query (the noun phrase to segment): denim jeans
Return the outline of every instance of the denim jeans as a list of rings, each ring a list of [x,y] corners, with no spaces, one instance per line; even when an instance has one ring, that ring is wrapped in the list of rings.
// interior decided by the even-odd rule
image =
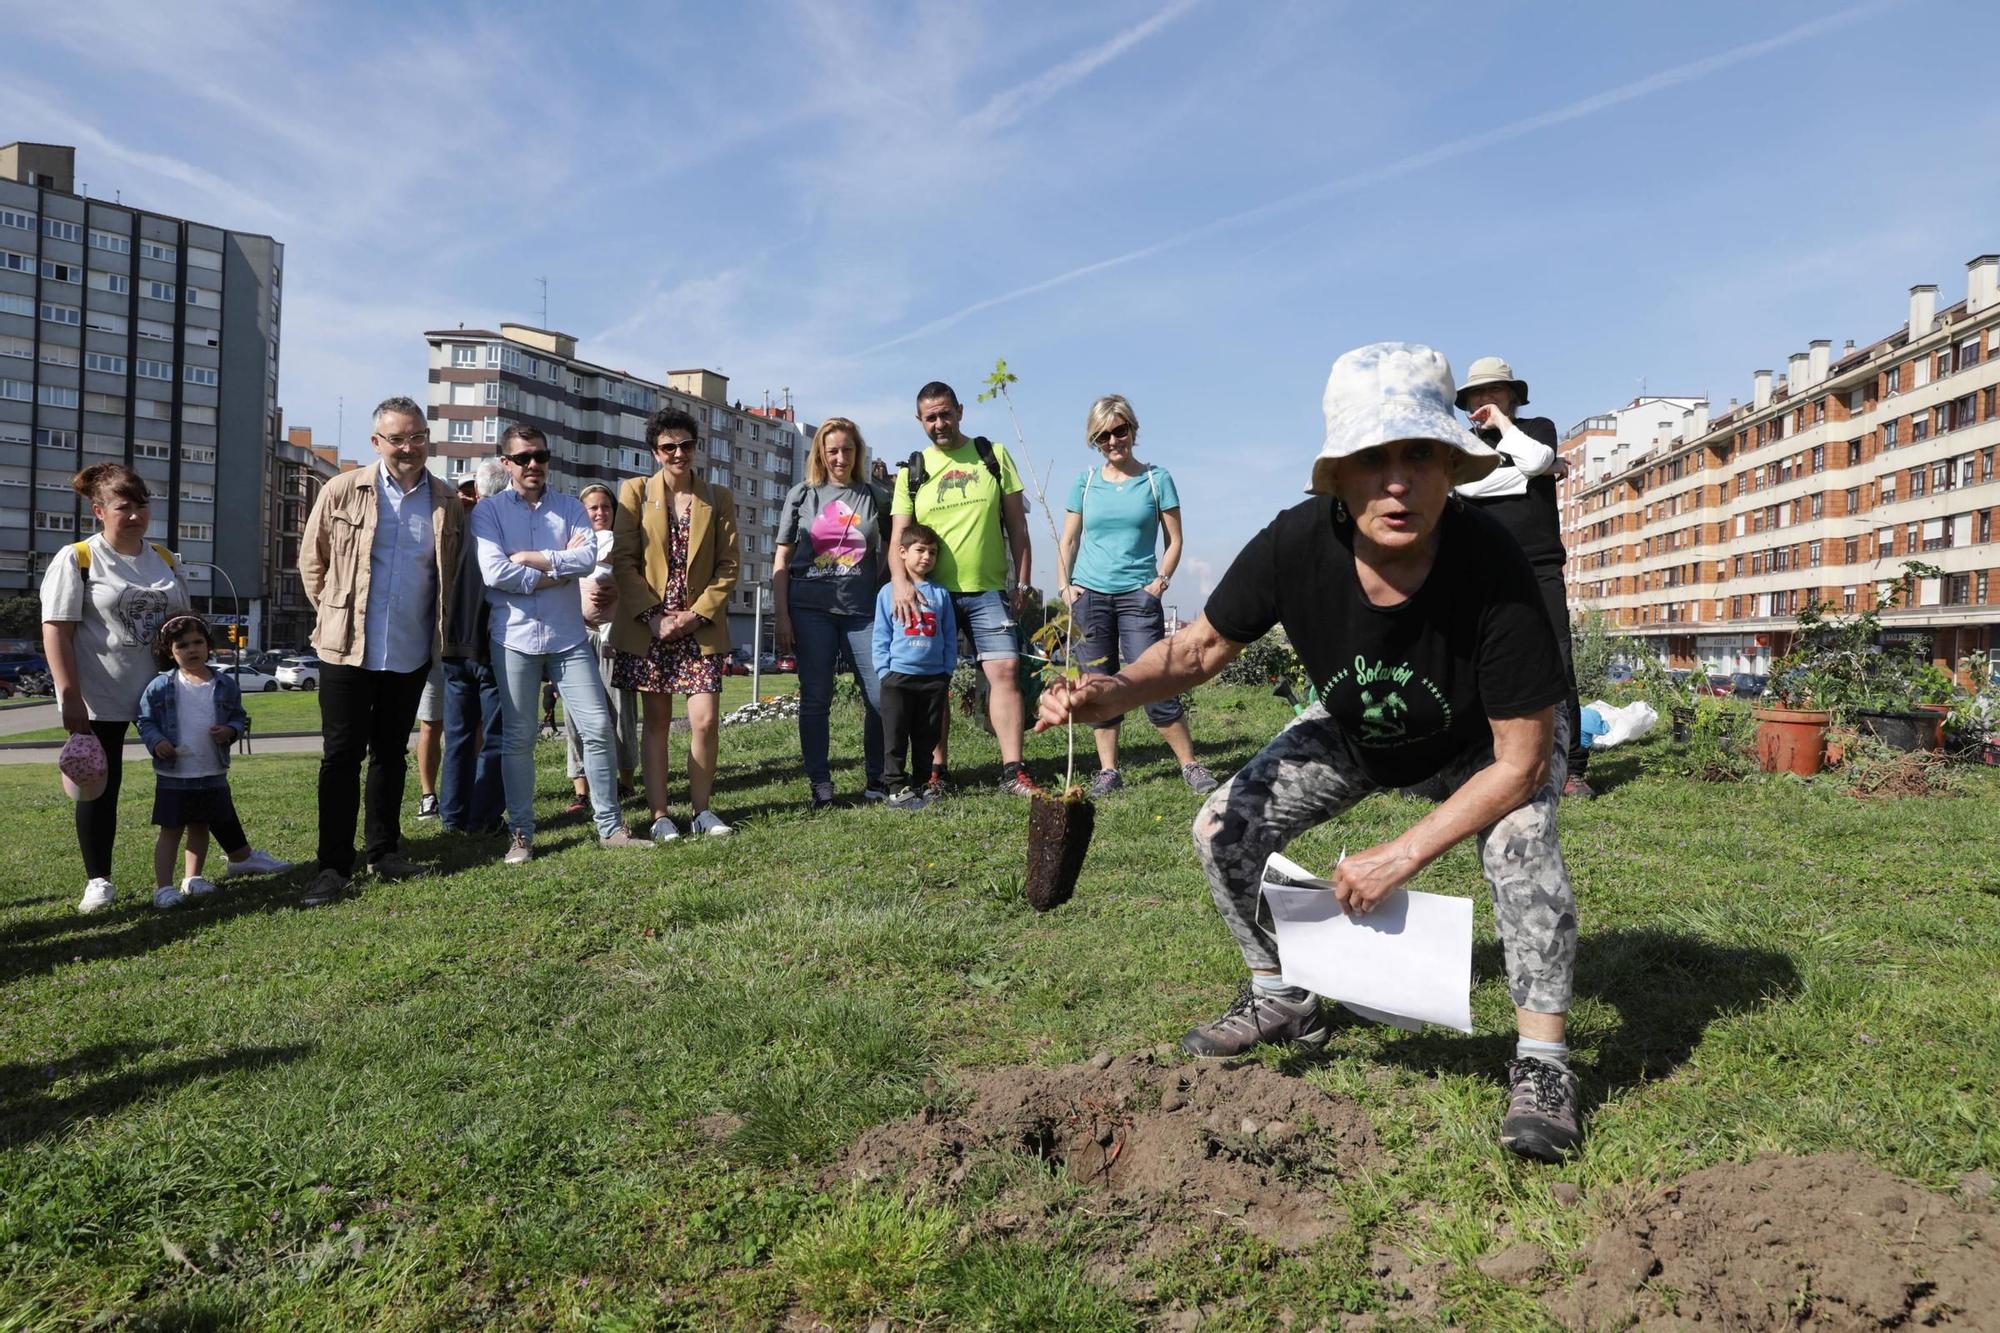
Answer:
[[[870,787],[879,785],[883,770],[883,737],[880,713],[880,682],[872,659],[872,618],[865,615],[840,615],[809,609],[792,609],[791,616],[796,651],[800,698],[799,725],[803,765],[809,783],[830,782],[830,709],[835,675],[843,657],[860,685],[864,711],[863,742],[865,779]]]
[[[502,759],[503,737],[498,686],[490,666],[473,658],[450,658],[444,660],[443,717],[443,755],[438,787],[441,822],[445,828],[457,831],[483,831],[501,820],[503,799]]]
[[[1112,674],[1136,660],[1164,637],[1163,605],[1142,587],[1121,594],[1106,594],[1082,588],[1072,609],[1077,635],[1074,655],[1085,673]],[[1185,707],[1179,696],[1145,706],[1146,715],[1156,727],[1164,728],[1185,716]],[[1122,715],[1093,724],[1099,729],[1114,729],[1122,722]]]
[[[545,675],[552,680],[564,703],[568,725],[577,728],[583,740],[586,773],[598,836],[610,836],[622,828],[610,713],[590,641],[586,639],[567,649],[547,654],[518,652],[494,642],[492,652],[500,695],[504,737],[502,769],[509,824],[516,832],[534,833],[535,746],[539,725],[540,686]]]

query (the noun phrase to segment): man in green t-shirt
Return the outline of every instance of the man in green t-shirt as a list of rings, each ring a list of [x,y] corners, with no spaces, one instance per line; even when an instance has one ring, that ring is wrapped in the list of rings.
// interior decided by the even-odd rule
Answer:
[[[938,532],[943,546],[931,578],[951,593],[958,622],[968,635],[989,687],[989,716],[1002,756],[1001,790],[1031,796],[1038,789],[1022,768],[1024,705],[1016,673],[1019,651],[1014,628],[1030,582],[1031,554],[1022,483],[1004,445],[967,439],[960,430],[963,410],[951,386],[933,381],[918,392],[917,416],[931,442],[922,455],[922,482],[914,488],[908,466],[898,473],[891,505],[892,533],[887,547],[896,617],[912,624],[921,612],[913,583],[900,561],[900,537],[910,522],[921,522]],[[935,783],[945,767],[947,741],[940,741],[933,770]]]

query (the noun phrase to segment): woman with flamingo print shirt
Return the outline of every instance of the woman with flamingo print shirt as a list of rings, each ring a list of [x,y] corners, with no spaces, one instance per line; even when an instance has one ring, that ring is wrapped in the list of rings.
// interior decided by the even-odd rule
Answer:
[[[796,653],[800,698],[799,725],[803,763],[814,810],[832,805],[836,796],[829,765],[831,696],[836,668],[844,665],[855,674],[864,706],[863,752],[867,800],[882,800],[883,739],[879,714],[879,679],[873,665],[871,638],[875,596],[886,571],[881,548],[880,518],[886,498],[867,478],[866,446],[857,424],[836,416],[818,427],[806,465],[806,480],[790,489],[781,512],[772,577],[776,650]]]

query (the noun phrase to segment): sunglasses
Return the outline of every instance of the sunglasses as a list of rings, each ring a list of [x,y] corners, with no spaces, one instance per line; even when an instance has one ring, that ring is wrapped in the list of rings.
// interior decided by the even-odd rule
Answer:
[[[1129,439],[1133,433],[1133,429],[1129,422],[1120,424],[1097,434],[1094,438],[1094,443],[1101,447],[1115,440],[1122,440]]]
[[[551,455],[550,451],[545,448],[503,456],[507,462],[523,467],[540,464],[545,465],[550,461]]]
[[[691,452],[697,448],[697,442],[693,440],[686,441],[664,442],[655,445],[655,451],[661,453]]]

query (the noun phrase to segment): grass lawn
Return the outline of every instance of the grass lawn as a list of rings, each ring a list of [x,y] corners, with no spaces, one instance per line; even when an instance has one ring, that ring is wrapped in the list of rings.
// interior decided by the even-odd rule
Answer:
[[[281,691],[252,692],[244,697],[245,707],[251,718],[253,731],[263,733],[296,732],[317,732],[321,726],[318,694],[313,691]],[[726,712],[750,700],[750,677],[726,676],[723,681],[720,706]],[[767,675],[759,681],[764,693],[794,693],[797,687],[795,675]],[[60,740],[66,735],[59,726],[6,737],[10,741]]]
[[[56,1327],[544,1328],[862,1327],[877,1314],[930,1327],[1135,1329],[1200,1304],[1219,1328],[1338,1327],[1341,1311],[1395,1310],[1367,1267],[1383,1246],[1444,1267],[1439,1321],[1477,1328],[1546,1327],[1539,1295],[1573,1274],[1600,1219],[1662,1180],[1757,1152],[1848,1149],[1935,1188],[1976,1167],[2000,1173],[2000,774],[1970,772],[1961,798],[1873,803],[1797,779],[1712,787],[1647,773],[1664,736],[1600,756],[1601,800],[1565,807],[1564,839],[1584,921],[1572,1039],[1591,1110],[1587,1151],[1560,1169],[1512,1160],[1495,1143],[1512,1018],[1491,918],[1469,846],[1427,871],[1420,886],[1477,897],[1475,1036],[1343,1026],[1323,1058],[1270,1058],[1272,1067],[1360,1105],[1376,1143],[1368,1167],[1318,1180],[1338,1230],[1308,1251],[1286,1255],[1195,1216],[1164,1250],[1130,1259],[1144,1286],[1114,1287],[1098,1258],[1134,1220],[1077,1185],[1042,1180],[1047,1216],[1030,1228],[991,1225],[989,1178],[906,1202],[888,1185],[831,1182],[826,1169],[865,1128],[952,1101],[967,1072],[1145,1051],[1220,1011],[1241,979],[1240,959],[1211,908],[1186,831],[1195,803],[1146,727],[1128,727],[1127,791],[1104,803],[1078,899],[1039,918],[1020,899],[1025,806],[978,789],[914,817],[852,805],[808,815],[789,722],[725,731],[718,806],[738,835],[627,855],[598,852],[581,823],[551,821],[529,868],[503,869],[500,843],[417,834],[409,850],[455,873],[383,885],[328,911],[295,910],[303,872],[163,915],[143,905],[150,845],[144,772],[132,775],[113,912],[85,919],[68,807],[43,769],[0,768],[13,869],[0,891],[0,1330]],[[252,838],[286,857],[311,855],[314,758],[273,755],[240,762],[233,785]],[[1282,723],[1283,708],[1259,692],[1207,687],[1191,721],[1206,759],[1231,771]],[[1311,865],[1403,827],[1420,807],[1380,797],[1293,847]],[[1552,1270],[1525,1287],[1485,1277],[1476,1261],[1523,1238],[1550,1250]],[[956,778],[991,789],[992,743],[961,723]],[[836,777],[847,794],[860,787],[854,725],[836,720]],[[560,750],[543,746],[541,810],[561,808]],[[1040,776],[1060,766],[1061,735],[1030,741]]]

